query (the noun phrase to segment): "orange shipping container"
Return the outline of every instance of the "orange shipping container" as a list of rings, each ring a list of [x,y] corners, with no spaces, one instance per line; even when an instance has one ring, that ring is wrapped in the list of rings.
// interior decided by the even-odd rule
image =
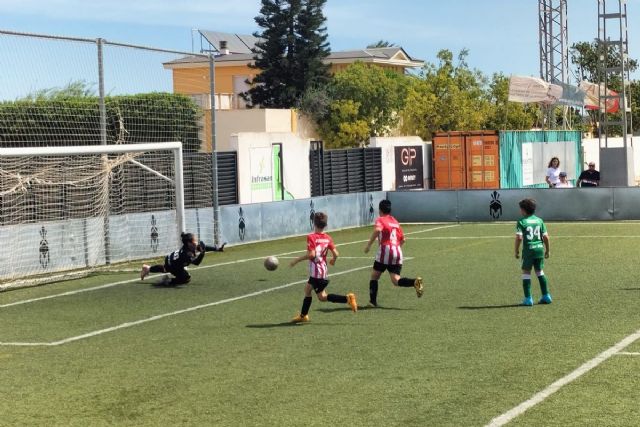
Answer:
[[[434,135],[432,143],[433,148],[434,178],[436,189],[476,189],[499,188],[500,179],[499,148],[499,138],[497,133],[493,131],[475,131],[465,132],[458,131],[454,132],[441,132]]]

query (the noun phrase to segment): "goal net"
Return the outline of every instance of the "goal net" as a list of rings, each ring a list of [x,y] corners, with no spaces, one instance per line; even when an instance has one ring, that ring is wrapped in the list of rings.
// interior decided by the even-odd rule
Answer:
[[[144,144],[30,148],[0,148],[0,273],[0,289],[32,285],[43,281],[60,280],[110,264],[164,255],[178,247],[179,232],[185,230],[182,158],[182,144],[178,142]]]

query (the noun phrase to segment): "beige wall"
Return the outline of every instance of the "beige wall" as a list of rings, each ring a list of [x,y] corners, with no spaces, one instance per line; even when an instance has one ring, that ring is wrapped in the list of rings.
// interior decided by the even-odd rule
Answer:
[[[246,109],[242,110],[216,110],[216,143],[218,151],[226,151],[233,150],[231,143],[232,137],[236,134],[243,132],[268,133],[291,133],[304,140],[313,140],[318,139],[314,125],[311,121],[294,110],[286,109]],[[203,131],[203,141],[202,151],[211,151],[210,133],[208,128]],[[206,111],[204,120],[205,126],[210,126],[210,111]]]
[[[173,89],[175,93],[192,94],[206,94],[210,93],[209,67],[207,63],[201,67],[187,68],[173,68]],[[251,68],[247,65],[229,66],[218,66],[215,67],[215,89],[216,93],[229,94],[234,93],[233,81],[235,77],[247,77],[250,81],[256,76],[256,70]],[[376,63],[364,63],[368,65],[375,66],[401,74],[405,74],[405,68],[401,66],[395,65]],[[330,66],[330,73],[335,73],[343,70],[351,64],[336,64],[332,63]]]
[[[192,94],[206,94],[210,93],[209,65],[195,68],[177,68],[173,69],[173,88],[175,93]],[[215,67],[215,89],[216,93],[233,93],[233,76],[248,76],[251,80],[257,72],[245,65],[240,66]]]
[[[304,115],[297,111],[291,111],[295,115],[295,119],[293,132],[301,138],[305,139],[314,140],[320,140],[315,122],[310,118]]]

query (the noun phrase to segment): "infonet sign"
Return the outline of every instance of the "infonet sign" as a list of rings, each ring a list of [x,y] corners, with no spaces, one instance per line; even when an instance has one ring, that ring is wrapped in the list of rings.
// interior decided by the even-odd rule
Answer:
[[[423,146],[399,146],[395,148],[396,190],[409,189],[414,189],[423,188]]]

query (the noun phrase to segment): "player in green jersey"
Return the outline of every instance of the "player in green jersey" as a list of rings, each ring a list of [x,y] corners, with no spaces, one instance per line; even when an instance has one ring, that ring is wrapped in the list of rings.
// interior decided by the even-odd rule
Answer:
[[[543,271],[544,265],[544,259],[549,257],[550,249],[549,239],[545,225],[542,219],[534,215],[536,208],[536,202],[532,199],[524,199],[518,203],[523,217],[517,223],[516,227],[515,250],[515,258],[520,258],[520,247],[521,243],[523,247],[522,254],[522,279],[524,295],[522,305],[527,306],[533,306],[533,300],[531,294],[531,269],[533,267],[538,278],[542,294],[539,304],[550,304],[552,299],[548,289],[548,283]]]

